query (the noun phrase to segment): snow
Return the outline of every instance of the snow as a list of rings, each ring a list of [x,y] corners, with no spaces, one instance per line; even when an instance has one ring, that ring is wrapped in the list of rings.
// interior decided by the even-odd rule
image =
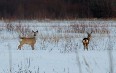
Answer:
[[[34,20],[28,21],[24,20],[22,21],[14,21],[8,22],[0,21],[0,69],[0,73],[116,73],[116,54],[115,56],[116,50],[116,40],[115,42],[116,36],[116,28],[115,30],[116,25],[116,21],[111,20],[107,21],[99,20],[83,20],[57,21],[59,20],[53,21],[40,21]],[[20,28],[27,28],[27,26],[30,33],[32,29],[34,31],[38,30],[39,32],[36,38],[37,38],[35,46],[35,50],[32,50],[31,46],[27,44],[23,45],[21,50],[18,50],[19,40],[20,42],[19,36],[22,33],[16,28],[17,24],[23,26]],[[92,26],[94,25],[98,27],[95,27],[100,30],[102,32],[97,33],[92,33],[92,37],[89,44],[89,49],[88,51],[83,49],[82,39],[88,35],[85,33],[81,33],[69,32],[69,30],[73,31],[70,25],[74,25],[85,25],[89,26],[84,30],[90,32],[92,28],[96,29]],[[9,22],[13,28],[8,30],[6,26]],[[103,34],[102,29],[102,27],[106,28],[109,32],[104,32]]]

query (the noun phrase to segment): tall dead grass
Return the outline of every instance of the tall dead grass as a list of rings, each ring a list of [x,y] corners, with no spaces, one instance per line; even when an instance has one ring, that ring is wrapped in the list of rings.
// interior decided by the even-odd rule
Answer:
[[[116,26],[114,25],[109,25],[108,23],[92,22],[88,23],[84,22],[74,22],[76,23],[72,23],[65,25],[52,25],[48,27],[46,26],[42,27],[43,29],[41,30],[46,29],[46,33],[43,33],[43,31],[39,31],[39,34],[37,38],[41,40],[38,42],[42,45],[40,45],[42,49],[44,49],[50,45],[46,44],[47,43],[57,46],[61,46],[63,47],[62,49],[64,50],[61,50],[66,52],[73,51],[74,51],[74,48],[76,48],[78,43],[74,43],[79,41],[76,39],[82,39],[86,34],[86,32],[91,32],[91,31],[93,32],[92,36],[95,37],[95,34],[97,34],[96,36],[97,38],[99,34],[99,37],[103,37],[109,35],[107,34],[111,33],[109,29],[109,26],[112,27]],[[15,32],[19,34],[21,36],[29,37],[33,34],[31,34],[32,29],[30,28],[35,28],[39,29],[39,27],[32,27],[32,26],[27,24],[27,25],[24,24],[20,22],[15,24],[15,26],[12,22],[9,22],[5,23],[5,25],[1,26],[0,27],[1,32],[3,30],[7,30],[9,32]],[[52,31],[52,33],[54,34],[49,34],[49,32],[47,31]],[[51,30],[56,30],[54,31]],[[78,41],[75,41],[76,40]]]

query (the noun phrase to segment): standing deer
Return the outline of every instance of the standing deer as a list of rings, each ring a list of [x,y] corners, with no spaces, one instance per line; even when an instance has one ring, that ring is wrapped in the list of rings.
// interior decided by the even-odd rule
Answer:
[[[87,49],[88,51],[88,45],[91,38],[92,31],[91,33],[89,33],[87,31],[88,37],[83,39],[82,42],[83,42],[84,50]]]
[[[33,51],[34,49],[34,45],[36,42],[36,36],[38,32],[39,31],[34,32],[35,31],[32,31],[33,33],[33,37],[28,38],[26,37],[21,37],[19,38],[23,40],[20,41],[20,46],[19,44],[18,49],[22,50],[21,49],[21,47],[25,44],[31,45]]]

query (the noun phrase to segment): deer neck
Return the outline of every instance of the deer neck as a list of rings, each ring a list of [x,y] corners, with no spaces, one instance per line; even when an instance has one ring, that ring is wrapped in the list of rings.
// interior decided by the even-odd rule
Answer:
[[[92,37],[89,36],[87,37],[90,42],[90,38]]]
[[[34,39],[38,38],[36,37],[38,36],[33,36]]]

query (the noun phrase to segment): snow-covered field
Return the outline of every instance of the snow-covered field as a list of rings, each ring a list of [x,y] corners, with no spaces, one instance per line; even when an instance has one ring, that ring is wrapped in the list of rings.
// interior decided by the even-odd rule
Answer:
[[[30,21],[0,21],[0,69],[0,73],[116,73],[116,25],[116,21],[110,20],[106,21],[100,20],[85,20],[59,21],[40,21],[32,20]],[[18,46],[20,41],[19,36],[25,36],[27,37],[32,36],[31,32],[32,30],[36,31],[37,30],[39,31],[36,37],[36,44],[34,45],[35,49],[36,50],[32,50],[31,46],[26,44],[24,45],[23,46],[21,50],[18,50]],[[86,32],[91,32],[92,30],[92,37],[89,44],[89,50],[84,50],[82,42],[82,39],[87,36]]]

